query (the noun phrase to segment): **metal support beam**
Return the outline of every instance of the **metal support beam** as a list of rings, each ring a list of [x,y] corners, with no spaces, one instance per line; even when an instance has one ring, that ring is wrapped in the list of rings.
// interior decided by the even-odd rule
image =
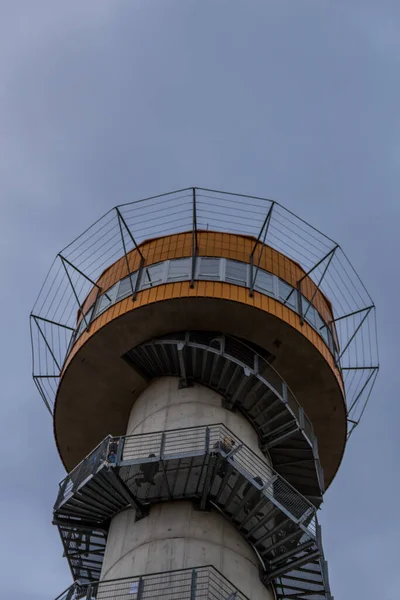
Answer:
[[[135,508],[138,519],[144,517],[148,512],[144,506],[135,498],[127,487],[117,473],[116,469],[108,468],[109,475],[113,480],[113,484],[117,488],[119,492],[126,500],[128,505],[130,505]]]
[[[301,283],[305,277],[306,277],[310,274],[312,270],[322,263],[325,260],[329,257],[329,259],[320,278],[311,298],[309,301],[309,304],[304,314],[305,315],[301,315],[301,324],[303,324],[309,310],[317,293],[320,289],[321,284],[329,267],[334,256],[336,251],[340,247],[337,245],[318,263],[305,275],[299,280],[300,286],[300,292],[301,290]]]
[[[101,292],[101,290],[100,286],[72,263],[62,255],[59,253],[58,255],[60,258],[67,273],[69,280],[70,280],[70,277],[65,265],[65,262],[88,281],[95,287],[99,289]],[[107,297],[111,302],[111,299],[107,294],[105,291],[106,298]],[[70,282],[72,287],[73,287],[71,280]]]
[[[74,296],[79,307],[80,313],[85,323],[87,331],[89,327],[88,322],[85,315],[83,311],[83,306],[82,306],[77,293],[74,286],[72,282],[72,280],[65,263],[66,262],[64,258],[60,255],[59,255],[61,259],[62,264],[65,270],[68,280],[73,292]],[[98,288],[99,287],[97,284],[93,284]]]
[[[71,327],[61,323],[56,322],[52,320],[47,319],[35,314],[31,313],[31,319],[32,317],[35,321],[38,319],[44,322],[61,327],[67,329],[71,331],[75,331],[75,329]]]
[[[36,317],[33,317],[37,327],[44,341],[46,346],[50,353],[56,365],[60,372],[61,372],[61,368],[56,358],[50,345],[47,340],[45,335],[42,329],[37,321]]]
[[[69,519],[64,519],[60,517],[57,517],[52,520],[52,524],[57,526],[58,528],[67,529],[71,531],[75,530],[83,532],[95,534],[95,532],[99,532],[104,535],[107,535],[107,530],[100,527],[98,524],[94,527],[92,522],[82,520],[76,521],[72,521]]]
[[[197,217],[196,194],[196,189],[194,186],[192,189],[193,196],[192,211],[192,257],[191,278],[190,287],[193,288],[194,286],[196,263],[199,248],[198,246],[197,223]]]
[[[144,257],[132,234],[126,222],[119,209],[119,206],[116,206],[115,209],[130,238],[135,248],[138,252],[142,259],[144,260]]]
[[[243,376],[233,395],[230,399],[226,398],[226,407],[228,410],[232,410],[232,409],[246,384],[247,384],[249,375],[251,374],[249,370],[248,369],[244,369],[244,378]]]
[[[139,578],[137,596],[137,600],[142,600],[143,596],[144,586],[144,581],[142,577]]]
[[[250,296],[253,296],[254,291],[254,287],[256,279],[260,266],[262,255],[265,247],[265,243],[268,231],[275,202],[273,201],[270,206],[253,249],[250,255]],[[262,243],[262,247],[259,256],[256,271],[253,278],[254,258],[254,253],[264,231],[264,234]]]
[[[197,573],[195,569],[193,569],[191,575],[191,585],[190,596],[190,600],[196,600],[197,579]]]
[[[371,305],[363,308],[341,316],[334,319],[329,322],[331,323],[335,323],[339,321],[361,313],[365,311],[369,311],[375,308],[375,305]]]
[[[306,554],[297,560],[289,562],[284,566],[276,569],[268,573],[268,582],[275,578],[283,575],[288,572],[297,569],[304,564],[310,563],[315,558],[319,557],[319,552],[318,550],[310,554]],[[315,585],[318,585],[317,581]]]
[[[300,430],[298,429],[297,425],[292,428],[277,438],[274,439],[270,442],[265,443],[262,447],[263,451],[268,450],[281,442],[286,439],[289,438],[298,431]]]
[[[141,257],[140,263],[139,267],[135,284],[133,299],[134,300],[136,299],[137,293],[138,293],[142,275],[145,261],[143,257]]]
[[[209,462],[208,462],[206,475],[200,504],[200,510],[205,510],[208,496],[211,486],[212,474],[213,476],[216,458],[209,455]]]
[[[340,354],[337,361],[341,361],[340,360],[355,337],[371,311],[373,307],[368,307],[367,309],[363,309],[367,311],[366,313],[355,330],[345,346],[345,347]],[[362,311],[357,311],[360,312]]]
[[[181,378],[179,387],[181,388],[186,387],[188,386],[188,382],[186,369],[184,353],[184,349],[186,344],[185,342],[178,342],[177,347],[177,348],[179,363]]]
[[[357,403],[359,399],[374,375],[375,374],[377,374],[377,368],[375,368],[375,369],[371,371],[366,381],[358,394],[348,410],[348,414],[350,414],[352,410]]]
[[[123,218],[117,206],[115,209],[117,213],[118,222],[119,226],[120,233],[123,246],[124,253],[127,270],[128,275],[132,294],[132,300],[134,300],[135,294],[135,292],[132,281],[132,274],[130,269],[126,246],[122,228],[122,222]]]
[[[333,249],[332,249],[322,258],[306,273],[301,277],[300,282],[307,277],[330,256],[332,257],[333,255],[339,247],[337,243]]]
[[[311,539],[291,549],[284,553],[280,554],[268,562],[272,566],[288,559],[302,552],[307,550],[311,547],[315,545],[315,540]],[[304,562],[310,562],[311,558],[306,553]],[[312,556],[319,556],[320,553],[318,549]],[[287,563],[287,566],[290,567],[292,563]],[[286,570],[292,570],[291,568]]]

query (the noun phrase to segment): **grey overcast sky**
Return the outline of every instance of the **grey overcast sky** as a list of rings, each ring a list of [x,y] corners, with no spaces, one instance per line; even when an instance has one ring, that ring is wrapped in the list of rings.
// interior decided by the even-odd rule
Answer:
[[[398,560],[399,522],[399,428],[398,303],[400,139],[400,2],[383,0],[14,0],[0,0],[0,308],[2,316],[0,355],[1,410],[0,513],[0,597],[18,600],[53,599],[72,582],[56,529],[51,526],[52,508],[63,470],[54,445],[51,420],[30,378],[29,311],[55,253],[114,204],[193,185],[270,197],[280,201],[342,244],[377,304],[380,345],[381,372],[363,422],[350,441],[341,470],[327,493],[321,517],[325,552],[329,562],[332,590],[337,600],[398,600],[400,587]]]

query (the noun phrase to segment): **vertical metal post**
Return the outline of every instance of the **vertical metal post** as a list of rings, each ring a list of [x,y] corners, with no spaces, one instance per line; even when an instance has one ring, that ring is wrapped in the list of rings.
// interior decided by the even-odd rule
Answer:
[[[160,459],[163,460],[163,456],[165,447],[165,441],[166,435],[165,437],[165,432],[162,432],[161,438],[160,451]]]
[[[93,585],[89,584],[87,589],[86,600],[92,600],[92,586]]]
[[[205,432],[205,453],[207,454],[209,453],[210,439],[210,430],[208,426],[207,425]]]
[[[196,266],[196,262],[198,251],[197,221],[196,198],[196,189],[194,186],[192,189],[193,194],[192,215],[192,259],[191,280],[190,287],[193,288],[194,286],[195,272]]]
[[[191,585],[190,600],[196,600],[197,579],[197,573],[195,569],[192,570],[191,579]]]
[[[87,331],[89,331],[89,329],[94,318],[95,311],[97,303],[101,294],[100,289],[101,288],[98,288],[96,298],[91,308],[92,308],[92,310],[88,323]]]
[[[139,580],[137,598],[137,600],[142,600],[143,596],[144,586],[144,581],[142,577],[140,577]]]
[[[301,285],[301,281],[300,279],[297,283],[297,301],[298,313],[300,317],[300,321],[301,325],[304,325],[303,311],[302,302]]]
[[[118,447],[117,451],[116,460],[116,466],[118,466],[121,460],[123,452],[123,449],[125,441],[125,437],[121,436],[119,439]]]
[[[144,264],[144,259],[142,256],[139,267],[135,284],[134,293],[132,298],[133,302],[136,298],[137,293],[139,290],[139,288],[141,280]]]
[[[250,292],[249,290],[250,297],[252,297],[254,292],[254,283],[255,277],[253,277],[254,263],[254,253],[255,247],[254,247],[252,252],[250,255]]]

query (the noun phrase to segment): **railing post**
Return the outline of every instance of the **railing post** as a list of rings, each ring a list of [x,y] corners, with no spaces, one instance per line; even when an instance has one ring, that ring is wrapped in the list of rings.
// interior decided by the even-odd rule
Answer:
[[[145,262],[143,257],[141,257],[139,268],[137,274],[134,291],[132,298],[133,301],[137,300],[136,299],[137,294],[139,290],[139,287],[141,283],[141,281],[144,265]]]
[[[197,579],[197,573],[195,569],[192,570],[191,579],[191,587],[190,600],[194,600],[196,599]]]
[[[300,317],[300,325],[304,325],[303,309],[302,304],[301,282],[301,280],[300,279],[297,283],[297,310]]]
[[[205,432],[205,453],[207,454],[209,453],[210,441],[210,430],[208,426],[207,425]]]
[[[61,502],[64,498],[65,490],[70,479],[70,477],[68,476],[64,478],[64,479],[61,483],[59,490],[58,496],[56,502],[56,506],[58,507]]]
[[[161,436],[160,453],[160,458],[162,461],[164,452],[165,446],[165,440],[166,436],[164,431]]]
[[[137,600],[142,600],[143,596],[144,586],[144,581],[142,577],[140,577],[139,580],[137,598]]]
[[[92,586],[93,585],[89,584],[87,589],[86,600],[92,600]]]
[[[192,207],[192,257],[191,278],[190,287],[193,289],[194,285],[196,266],[196,261],[199,249],[198,245],[197,226],[197,221],[196,198],[196,189],[194,186],[192,189],[193,196]]]
[[[125,441],[125,437],[122,437],[122,435],[119,439],[116,458],[116,465],[118,466],[121,461],[122,457],[123,449]]]

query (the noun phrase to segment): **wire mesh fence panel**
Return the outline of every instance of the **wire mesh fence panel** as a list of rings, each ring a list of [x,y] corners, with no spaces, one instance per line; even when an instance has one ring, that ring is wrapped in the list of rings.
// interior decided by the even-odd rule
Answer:
[[[60,373],[67,354],[77,336],[89,327],[94,314],[92,306],[98,292],[97,281],[107,267],[119,260],[129,265],[132,251],[141,253],[140,244],[146,240],[172,234],[187,233],[191,238],[199,232],[222,232],[252,236],[255,244],[248,260],[252,277],[244,276],[243,267],[231,260],[225,273],[228,280],[239,285],[251,286],[268,295],[278,295],[279,301],[300,314],[301,320],[309,323],[325,341],[333,354],[343,378],[346,391],[350,430],[358,423],[363,414],[376,378],[379,364],[377,345],[375,307],[368,293],[344,252],[335,242],[273,200],[196,188],[189,188],[166,194],[131,202],[112,209],[87,229],[59,253],[51,266],[32,311],[31,330],[34,381],[48,409],[52,413]],[[289,292],[288,282],[280,280],[276,290],[269,273],[258,268],[266,247],[287,257],[304,273]],[[106,295],[96,307],[98,316],[106,305],[134,292],[128,278],[118,295],[118,283],[114,289],[105,290]],[[172,279],[189,277],[188,264],[171,269]],[[142,283],[146,287],[155,285],[148,273],[157,266],[148,265]],[[202,271],[197,274],[200,279],[213,279],[212,273]],[[296,296],[298,287],[304,297],[300,303]],[[247,364],[245,354],[240,358]]]
[[[165,440],[163,454],[164,457],[172,457],[176,455],[183,455],[186,453],[193,455],[197,453],[204,453],[208,451],[208,431],[206,427],[195,427],[193,428],[187,428],[170,432],[165,432]]]
[[[60,484],[58,497],[56,503],[56,508],[60,505],[64,499],[71,495],[75,491],[79,488],[85,480],[96,472],[102,464],[106,461],[110,454],[110,441],[113,439],[109,436],[104,440],[83,460],[68,474]]]
[[[249,600],[240,591],[212,566],[171,571],[128,578],[98,582],[87,585],[76,584],[61,594],[56,600],[80,600],[84,598],[88,600],[150,600],[154,599],[171,600],[226,600],[234,598],[238,600]]]
[[[125,436],[123,444],[123,450],[122,457],[124,461],[134,460],[138,460],[146,458],[160,457],[162,452],[163,432],[155,432],[157,433],[137,434],[139,435]]]

